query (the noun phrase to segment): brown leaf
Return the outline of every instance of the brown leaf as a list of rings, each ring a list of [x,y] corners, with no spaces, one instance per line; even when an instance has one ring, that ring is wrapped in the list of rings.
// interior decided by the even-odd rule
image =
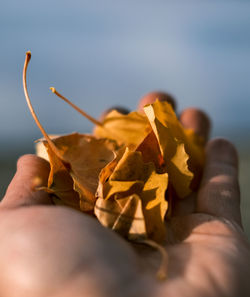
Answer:
[[[67,135],[52,139],[61,155],[60,159],[49,147],[49,145],[45,140],[44,143],[47,148],[50,160],[51,168],[57,169],[51,171],[49,183],[49,187],[53,187],[56,188],[57,196],[60,198],[56,187],[64,183],[65,175],[69,181],[68,174],[72,178],[73,182],[71,189],[73,189],[79,194],[80,200],[80,209],[83,211],[89,211],[93,210],[96,198],[95,199],[95,194],[98,184],[99,174],[102,168],[104,167],[113,160],[115,155],[113,151],[114,145],[112,142],[102,139],[96,139],[92,136],[76,133]]]
[[[79,195],[73,188],[73,180],[64,164],[61,159],[60,159],[51,151],[50,147],[45,144],[48,153],[50,164],[50,172],[48,182],[48,187],[46,191],[53,194],[54,198],[53,200],[56,205],[61,203],[76,209],[80,209],[80,202]],[[59,202],[55,197],[59,198]]]

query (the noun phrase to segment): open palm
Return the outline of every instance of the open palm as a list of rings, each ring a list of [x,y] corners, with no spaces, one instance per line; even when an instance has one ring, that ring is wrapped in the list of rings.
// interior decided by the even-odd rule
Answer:
[[[218,138],[207,145],[207,162],[201,186],[196,197],[189,197],[175,205],[172,219],[166,222],[168,231],[166,250],[168,255],[168,279],[160,282],[155,276],[162,258],[158,251],[143,245],[133,245],[109,230],[104,228],[93,218],[68,208],[50,205],[50,196],[42,191],[34,191],[34,177],[39,176],[45,185],[49,171],[49,163],[32,155],[23,156],[19,161],[17,171],[0,206],[0,262],[1,266],[0,289],[0,296],[10,297],[49,296],[89,296],[93,297],[120,296],[160,296],[249,296],[250,288],[248,279],[250,271],[250,249],[241,228],[237,174],[237,157],[234,147],[228,142]],[[186,113],[187,119],[192,113],[192,120],[187,120],[186,124],[197,130],[200,126],[196,111],[192,110]],[[182,122],[185,124],[185,115]]]

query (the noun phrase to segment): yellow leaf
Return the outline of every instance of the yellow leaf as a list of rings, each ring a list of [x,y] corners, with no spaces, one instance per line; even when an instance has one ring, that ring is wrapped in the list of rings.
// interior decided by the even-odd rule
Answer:
[[[125,148],[123,147],[117,150],[116,149],[115,155],[116,155],[114,159],[103,168],[102,169],[99,175],[99,182],[98,187],[96,193],[97,197],[101,197],[104,198],[103,190],[104,184],[108,179],[113,172],[118,163],[122,157],[125,151]]]
[[[127,147],[125,151],[121,149],[119,156],[110,163],[104,168],[102,170],[99,177],[99,184],[97,192],[97,196],[105,199],[109,199],[114,196],[116,197],[126,197],[132,194],[139,194],[142,190],[144,183],[144,176],[142,176],[144,167],[141,156],[141,152],[131,152]]]
[[[93,134],[99,138],[105,138],[112,139],[116,140],[119,144],[123,144],[131,149],[133,149],[137,147],[151,130],[150,124],[149,124],[147,119],[144,115],[137,112],[132,112],[126,115],[120,113],[114,110],[107,115],[103,121],[102,126],[96,126]]]
[[[131,151],[127,148],[122,157],[117,164],[109,178],[103,185],[103,191],[97,203],[104,205],[108,209],[117,207],[116,203],[122,198],[134,196],[139,197],[142,207],[141,209],[143,214],[147,237],[158,242],[162,242],[165,238],[166,232],[164,220],[168,205],[165,199],[165,194],[168,184],[168,173],[158,174],[153,163],[144,163],[143,161],[141,152],[137,151]],[[139,221],[132,221],[133,228],[129,230],[131,235],[133,230],[141,229],[140,224],[138,227]],[[105,221],[113,221],[113,215],[109,212],[105,214]],[[101,214],[98,213],[98,220]],[[106,203],[103,201],[111,201]],[[118,224],[122,224],[121,220]]]
[[[160,174],[156,173],[153,167],[151,173],[149,177],[145,183],[141,196],[142,203],[146,226],[147,234],[149,238],[155,241],[160,243],[164,241],[166,237],[166,229],[164,220],[166,212],[168,208],[168,203],[165,198],[165,194],[168,184],[168,174],[166,173]]]
[[[202,173],[205,163],[205,149],[204,151],[205,143],[205,139],[200,136],[194,133],[194,131],[189,129],[190,130],[185,130],[185,134],[187,139],[187,150],[188,154],[192,157],[188,164],[192,172],[194,172],[194,177],[192,181],[191,186],[192,190],[196,190],[199,186],[202,175]]]
[[[126,149],[122,157],[118,163],[110,177],[110,180],[125,181],[135,181],[140,180],[144,181],[147,177],[147,173],[144,168],[148,166],[143,161],[141,152],[136,151],[132,151],[127,148]]]
[[[191,193],[191,183],[194,177],[195,172],[194,168],[199,168],[202,166],[198,161],[199,157],[203,155],[204,147],[199,147],[197,153],[193,148],[191,137],[188,137],[184,129],[178,120],[171,105],[166,102],[161,102],[157,100],[155,103],[144,107],[145,114],[146,114],[159,143],[161,152],[166,164],[169,175],[170,182],[172,183],[177,194],[181,199]]]
[[[120,181],[108,180],[104,185],[103,190],[103,194],[102,194],[104,199],[109,199],[113,196],[115,196],[117,198],[125,197],[135,193],[141,193],[144,183],[141,181]]]
[[[125,237],[132,238],[141,238],[146,237],[145,223],[142,211],[142,207],[140,198],[136,195],[133,195],[119,199],[113,199],[105,200],[101,198],[97,199],[94,212],[98,219],[102,225],[111,229],[117,232],[121,235]]]

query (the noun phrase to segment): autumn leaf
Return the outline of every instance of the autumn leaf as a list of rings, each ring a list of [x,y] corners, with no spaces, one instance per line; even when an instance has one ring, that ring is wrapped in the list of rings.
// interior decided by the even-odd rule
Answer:
[[[143,192],[142,190],[141,198],[146,227],[148,238],[160,243],[164,242],[166,235],[165,217],[168,207],[168,203],[165,198],[165,193],[167,189],[168,185],[168,174],[166,173],[160,174],[156,173],[155,169],[152,162],[149,169],[150,174],[144,185]]]
[[[192,181],[190,186],[193,191],[197,190],[198,186],[199,186],[202,175],[203,170],[205,163],[205,149],[204,151],[205,143],[205,139],[202,137],[196,134],[193,130],[189,129],[185,129],[185,133],[187,141],[187,146],[186,146],[188,154],[189,154],[190,158],[188,162],[190,169],[194,174],[194,177]]]
[[[168,183],[168,177],[167,173],[162,174],[158,174],[153,163],[144,163],[143,161],[141,152],[135,151],[131,151],[127,148],[122,157],[117,164],[109,178],[103,185],[103,192],[98,193],[99,196],[98,203],[102,205],[102,214],[106,209],[107,213],[102,215],[101,223],[107,226],[112,225],[114,217],[112,209],[117,208],[117,202],[122,198],[130,197],[135,195],[140,199],[146,232],[147,237],[152,239],[158,242],[162,242],[165,238],[166,232],[164,220],[168,205],[165,199],[165,193]],[[137,230],[137,219],[131,223]],[[134,205],[130,204],[125,207],[131,207]],[[97,216],[99,220],[100,213],[98,212]],[[133,232],[129,228],[129,232]]]
[[[124,153],[124,154],[118,163],[110,177],[110,180],[126,181],[145,180],[148,176],[148,174],[146,170],[147,164],[143,162],[142,158],[141,153],[136,151],[132,151],[127,148],[126,149]]]
[[[145,114],[146,114],[159,143],[160,149],[168,170],[170,182],[172,183],[178,196],[182,198],[191,193],[191,183],[194,177],[195,172],[194,168],[200,168],[202,165],[203,147],[194,147],[191,143],[192,141],[190,135],[188,136],[184,129],[178,120],[171,105],[167,102],[161,102],[157,100],[155,103],[144,107]]]
[[[57,196],[60,198],[56,185],[63,183],[63,180],[59,180],[58,173],[59,171],[62,176],[62,171],[66,176],[65,170],[69,174],[73,182],[72,188],[78,193],[80,201],[80,209],[83,211],[90,211],[94,209],[95,199],[96,201],[95,195],[97,188],[101,169],[103,168],[114,159],[113,143],[107,140],[101,139],[100,140],[88,135],[75,133],[55,138],[52,140],[60,155],[60,158],[52,151],[49,144],[45,141],[43,142],[48,151],[51,167],[51,172],[48,186],[50,189],[53,185],[53,190],[57,192]]]
[[[53,200],[55,204],[61,204],[66,205],[72,207],[76,209],[80,209],[80,199],[79,195],[73,188],[73,180],[64,164],[61,159],[56,156],[51,150],[49,146],[47,146],[47,150],[50,163],[50,172],[48,180],[48,187],[44,189],[49,193],[53,194]]]
[[[113,196],[115,196],[117,198],[125,197],[131,194],[135,193],[139,193],[142,191],[143,185],[144,185],[142,181],[121,181],[109,180],[104,184],[103,191],[103,197],[106,197],[103,199],[109,199]]]
[[[132,112],[126,115],[120,113],[115,110],[113,110],[105,117],[101,125],[96,126],[93,133],[96,137],[101,138],[115,139],[121,146],[122,144],[131,149],[135,149],[138,146],[151,130],[151,127],[147,119],[143,114],[136,112]]]
[[[96,192],[96,196],[99,197],[104,197],[103,190],[104,184],[109,178],[113,172],[118,163],[122,157],[125,151],[125,147],[122,147],[115,150],[115,158],[103,168],[102,169],[100,172],[99,177],[99,182],[98,187]]]
[[[143,160],[145,163],[152,162],[153,162],[155,166],[158,173],[162,173],[166,172],[166,165],[161,152],[160,149],[158,141],[153,131],[151,131],[143,140],[136,149],[136,151],[140,151],[142,155]]]
[[[142,238],[146,237],[146,232],[144,219],[142,209],[141,201],[138,195],[135,194],[127,197],[110,199],[106,200],[99,198],[96,203],[95,208],[95,214],[101,224],[115,231],[121,235],[130,239],[138,238]]]
[[[35,141],[35,151],[36,155],[48,161],[49,161],[49,158],[47,150],[45,145],[44,144],[45,138],[41,138]],[[50,134],[49,136],[52,141],[55,138],[60,137],[60,135],[55,135]]]
[[[98,187],[97,195],[102,198],[106,200],[114,196],[127,196],[130,194],[139,194],[142,190],[146,176],[144,170],[144,164],[142,161],[140,152],[132,152],[127,147],[121,156],[110,163],[104,168],[102,170],[100,174],[99,183],[102,187]],[[115,167],[112,163],[116,160]],[[112,166],[112,171],[110,170],[110,166]],[[107,172],[111,174],[108,177]]]

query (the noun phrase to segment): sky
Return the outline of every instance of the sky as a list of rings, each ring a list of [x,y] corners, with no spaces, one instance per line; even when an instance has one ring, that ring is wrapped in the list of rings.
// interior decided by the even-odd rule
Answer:
[[[28,88],[34,108],[41,122],[48,133],[55,134],[69,133],[76,131],[83,133],[90,132],[93,125],[57,98],[50,92],[49,87],[53,86],[65,96],[94,117],[98,117],[103,110],[113,105],[122,105],[132,110],[136,108],[139,99],[145,94],[154,90],[168,91],[177,99],[179,112],[185,108],[192,106],[205,110],[213,120],[213,135],[220,135],[230,137],[231,134],[244,135],[250,128],[250,1],[211,0],[207,1],[127,0],[52,1],[11,0],[0,3],[0,16],[0,136],[4,147],[8,147],[14,143],[18,146],[26,142],[32,143],[34,139],[40,138],[41,134],[29,112],[22,89],[22,69],[26,51],[31,49],[32,57],[28,71]]]

